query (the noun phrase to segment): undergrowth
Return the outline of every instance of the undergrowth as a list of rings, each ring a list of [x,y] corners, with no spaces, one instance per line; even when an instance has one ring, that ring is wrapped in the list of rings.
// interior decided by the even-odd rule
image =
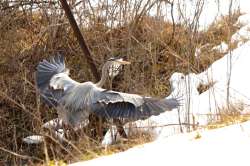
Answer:
[[[238,105],[234,106],[232,105],[228,107],[230,108],[223,108],[220,110],[220,114],[218,114],[218,120],[210,122],[207,126],[206,128],[209,129],[214,129],[223,127],[234,124],[245,122],[249,120],[250,120],[250,114],[241,114],[244,108],[242,106]]]

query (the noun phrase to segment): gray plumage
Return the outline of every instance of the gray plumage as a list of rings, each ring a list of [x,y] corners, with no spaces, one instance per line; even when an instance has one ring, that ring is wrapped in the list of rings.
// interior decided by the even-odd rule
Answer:
[[[43,90],[49,86],[49,83],[52,77],[56,74],[64,72],[67,70],[65,67],[64,57],[60,55],[59,55],[52,58],[51,59],[50,61],[44,60],[38,64],[37,69],[38,72],[36,76],[37,84],[38,87]]]
[[[65,123],[70,124],[74,126],[79,124],[87,119],[90,113],[94,113],[107,118],[122,118],[132,120],[144,119],[154,115],[158,115],[163,112],[171,110],[178,107],[179,103],[178,99],[157,99],[149,97],[143,97],[139,95],[124,93],[108,90],[101,88],[110,74],[110,68],[119,65],[129,64],[129,62],[119,59],[114,58],[107,61],[102,68],[102,79],[97,83],[88,82],[80,83],[73,80],[69,77],[69,71],[65,67],[64,58],[59,55],[49,60],[51,61],[44,60],[40,62],[37,68],[37,85],[42,97],[44,98],[46,103],[56,107],[60,118],[62,118]]]

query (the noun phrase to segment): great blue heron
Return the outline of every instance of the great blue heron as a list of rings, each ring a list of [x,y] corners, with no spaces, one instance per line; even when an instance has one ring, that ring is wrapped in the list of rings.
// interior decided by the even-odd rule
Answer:
[[[98,83],[88,82],[80,83],[74,80],[69,77],[69,69],[66,68],[63,56],[57,55],[48,61],[44,60],[40,62],[37,68],[37,72],[36,79],[38,88],[42,96],[48,104],[53,105],[57,108],[58,116],[63,120],[65,124],[76,126],[88,119],[90,112],[106,118],[120,118],[130,120],[144,119],[154,115],[158,115],[163,112],[171,110],[178,107],[179,103],[178,99],[173,98],[169,99],[158,99],[150,97],[145,97],[135,94],[131,94],[108,90],[101,88],[105,82],[110,72],[110,68],[116,66],[116,68],[122,65],[130,64],[131,63],[120,58],[110,58],[103,66],[101,79]]]

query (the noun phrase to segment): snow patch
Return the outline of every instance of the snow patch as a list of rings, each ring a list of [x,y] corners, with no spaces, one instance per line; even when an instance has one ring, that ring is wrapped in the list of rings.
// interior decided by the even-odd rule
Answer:
[[[63,126],[62,119],[56,118],[54,119],[53,119],[43,124],[42,127],[49,129],[57,130],[58,129],[63,128]]]
[[[245,25],[250,24],[250,19],[249,21],[250,15],[249,13],[246,14],[244,14],[240,16],[239,17],[236,24],[240,24]]]
[[[212,48],[212,50],[215,50],[221,53],[226,53],[228,49],[228,45],[223,41],[222,43],[221,41],[221,44]]]
[[[23,141],[24,142],[28,144],[39,144],[43,142],[44,141],[44,137],[39,135],[31,135],[33,136],[29,136],[22,139]]]
[[[238,47],[239,47],[244,44],[244,43],[250,39],[250,24],[248,24],[244,26],[232,36],[231,41],[234,42],[238,42],[237,48]]]
[[[195,139],[197,132],[188,133],[184,134],[180,134],[166,138],[166,139],[159,140],[132,148],[124,152],[117,153],[113,155],[101,157],[96,159],[87,161],[70,164],[70,166],[87,166],[106,165],[111,166],[144,165],[154,165],[156,164],[160,166],[170,165],[173,166],[187,165],[198,166],[203,165],[207,166],[216,165],[223,165],[232,166],[236,165],[247,166],[249,165],[250,141],[250,122],[246,122],[244,123],[230,126],[218,129],[211,130],[205,131],[198,131],[202,138],[198,139]]]

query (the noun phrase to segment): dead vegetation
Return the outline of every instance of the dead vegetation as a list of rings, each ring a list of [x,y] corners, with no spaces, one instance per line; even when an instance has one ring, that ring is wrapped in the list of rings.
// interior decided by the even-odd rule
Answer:
[[[221,113],[219,114],[218,115],[218,121],[214,122],[210,122],[206,128],[210,129],[214,129],[227,126],[230,125],[239,123],[244,122],[250,120],[250,115],[248,114],[241,114],[244,108],[241,104],[236,104],[238,105],[231,105],[227,108],[222,108],[219,112]]]
[[[93,139],[90,133],[86,133],[85,137],[75,142],[71,145],[58,143],[53,137],[48,139],[44,145],[27,145],[22,142],[22,138],[35,134],[44,134],[52,137],[40,127],[43,123],[56,117],[56,111],[47,107],[40,102],[35,88],[34,75],[37,63],[41,60],[59,52],[65,55],[68,66],[71,70],[71,76],[81,82],[94,79],[67,20],[59,3],[47,1],[34,1],[32,7],[32,2],[28,1],[10,3],[11,1],[0,2],[0,51],[0,148],[0,164],[6,165],[41,164],[48,163],[52,159],[66,163],[82,159],[90,159],[99,155],[108,154],[125,150],[131,147],[152,140],[147,134],[132,137],[127,141],[120,142],[105,149],[101,147],[98,139]],[[201,32],[189,30],[185,25],[164,21],[160,16],[156,17],[149,16],[150,4],[145,4],[145,11],[134,8],[130,14],[126,11],[114,18],[103,18],[97,15],[102,7],[106,9],[100,2],[100,8],[95,12],[90,10],[84,14],[88,21],[80,20],[79,24],[87,42],[99,71],[104,61],[112,56],[125,56],[133,65],[126,67],[123,71],[112,83],[112,88],[120,91],[157,96],[167,96],[170,92],[168,79],[173,72],[200,72],[207,68],[211,63],[220,58],[223,54],[210,50],[223,41],[227,42],[230,37],[238,28],[233,26],[240,14],[236,12],[231,18],[225,16],[211,26],[208,30]],[[210,46],[202,48],[199,58],[195,57],[195,49],[206,44]],[[75,1],[69,1],[76,14],[80,14],[76,7]],[[116,26],[107,22],[116,20],[120,18]],[[33,12],[33,8],[39,9]],[[109,8],[114,9],[115,5]],[[122,6],[127,4],[118,4]]]

